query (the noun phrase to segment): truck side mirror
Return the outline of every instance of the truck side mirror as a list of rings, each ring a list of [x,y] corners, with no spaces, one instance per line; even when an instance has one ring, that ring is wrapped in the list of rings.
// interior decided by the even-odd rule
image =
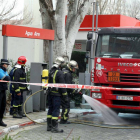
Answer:
[[[92,40],[90,39],[91,40],[87,40],[86,45],[86,51],[91,51]]]
[[[88,40],[91,40],[93,35],[93,33],[92,32],[88,32],[87,37]]]

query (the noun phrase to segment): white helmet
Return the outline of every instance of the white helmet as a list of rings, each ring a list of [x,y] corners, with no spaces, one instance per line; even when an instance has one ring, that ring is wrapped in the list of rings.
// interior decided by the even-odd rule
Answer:
[[[58,65],[63,65],[64,63],[64,58],[60,56],[58,57],[57,57],[54,63]]]
[[[66,65],[70,68],[73,68],[78,69],[78,63],[76,61],[73,60],[69,61],[70,62]]]
[[[52,68],[54,67],[58,68],[60,66],[58,64],[54,64],[53,63]]]

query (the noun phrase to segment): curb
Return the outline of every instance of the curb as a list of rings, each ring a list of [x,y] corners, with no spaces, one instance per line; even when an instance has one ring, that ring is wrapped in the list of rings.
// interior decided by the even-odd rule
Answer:
[[[2,136],[10,132],[18,129],[21,128],[28,126],[34,125],[38,123],[40,123],[47,122],[47,119],[45,118],[41,119],[34,120],[35,122],[31,121],[17,125],[14,125],[4,129],[1,131],[0,132],[0,136]],[[78,116],[90,114],[95,114],[97,113],[93,111],[91,112],[86,112],[78,113],[71,117],[69,118],[72,118]],[[58,119],[61,119],[61,116],[59,116]],[[36,121],[37,123],[35,123]]]
[[[44,119],[33,120],[36,122],[31,121],[17,125],[14,125],[4,129],[0,132],[0,136],[4,136],[3,135],[15,130],[19,129],[20,128],[24,128],[22,127],[29,126],[37,124],[34,122],[41,123],[48,121],[45,119],[47,118],[42,118]]]
[[[10,132],[18,129],[26,126],[34,125],[35,123],[32,121],[29,122],[17,125],[14,125],[4,129],[0,132],[0,136],[2,136]]]

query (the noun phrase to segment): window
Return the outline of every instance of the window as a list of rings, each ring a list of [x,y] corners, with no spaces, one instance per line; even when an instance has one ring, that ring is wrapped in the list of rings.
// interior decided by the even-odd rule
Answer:
[[[135,35],[131,34],[132,35],[126,34],[122,34],[124,35],[99,35],[98,38],[99,36],[98,40],[96,53],[96,57],[110,57],[117,58],[115,57],[120,58],[140,58],[140,35],[138,34],[133,34]]]

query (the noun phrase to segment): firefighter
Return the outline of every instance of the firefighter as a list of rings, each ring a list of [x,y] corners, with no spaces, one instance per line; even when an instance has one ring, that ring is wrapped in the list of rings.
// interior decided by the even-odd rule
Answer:
[[[58,128],[58,119],[60,111],[61,99],[62,97],[65,102],[69,101],[68,100],[68,96],[65,88],[56,88],[55,87],[47,89],[49,90],[48,97],[48,103],[49,107],[47,117],[47,131],[50,131],[54,133],[61,133],[63,132],[62,128],[60,131]],[[61,70],[60,70],[62,65],[64,64],[64,59],[61,57],[57,57],[55,62],[51,69],[50,68],[49,75],[49,83],[65,83],[64,78],[64,76]]]
[[[2,121],[4,112],[5,111],[6,103],[6,90],[8,89],[7,84],[6,82],[0,82],[0,126],[2,126],[6,127],[8,125],[6,124]],[[7,72],[7,70],[9,63],[7,59],[1,59],[0,74],[0,80],[10,81],[10,77]]]
[[[27,90],[27,85],[25,84],[17,83],[13,83],[12,85],[12,89],[14,92],[13,108],[13,118],[21,118],[26,116],[24,115],[23,115],[22,111],[23,95],[23,91]],[[21,82],[26,83],[26,76],[25,69],[25,65],[27,61],[26,57],[24,56],[20,56],[17,61],[17,65],[16,63],[15,68],[13,74],[13,81],[16,82]]]
[[[70,124],[70,122],[68,120],[68,115],[70,111],[70,98],[71,94],[77,94],[78,92],[77,90],[73,89],[67,89],[68,97],[68,102],[66,102],[62,99],[61,103],[62,107],[61,119],[60,124]],[[62,69],[64,75],[65,83],[68,84],[73,84],[73,80],[72,73],[76,72],[76,69],[78,69],[78,65],[76,61],[72,60],[67,64],[67,67]]]

